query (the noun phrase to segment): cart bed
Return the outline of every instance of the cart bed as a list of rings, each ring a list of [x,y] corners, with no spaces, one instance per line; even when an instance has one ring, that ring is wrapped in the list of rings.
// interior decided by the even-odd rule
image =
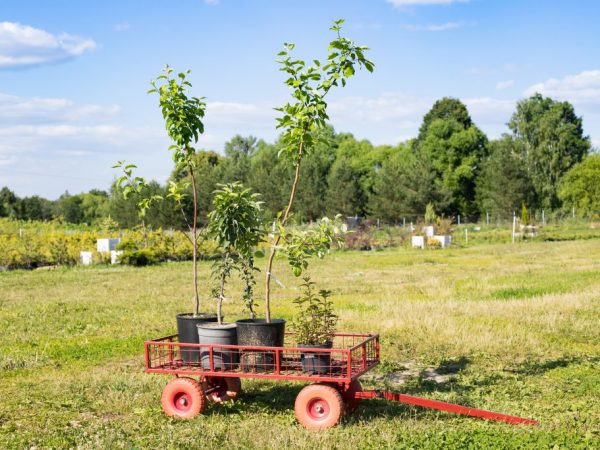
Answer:
[[[349,383],[379,363],[380,357],[379,334],[336,333],[332,349],[310,349],[296,347],[293,334],[286,334],[286,341],[284,347],[274,347],[208,344],[189,344],[179,343],[177,334],[145,342],[146,372],[185,375],[251,378],[260,378]],[[315,371],[306,371],[306,363],[303,371],[302,359],[318,358],[320,362],[324,356],[328,363],[320,363]],[[194,353],[197,360],[199,355],[204,356],[200,361],[194,361]],[[183,358],[184,354],[193,356]]]

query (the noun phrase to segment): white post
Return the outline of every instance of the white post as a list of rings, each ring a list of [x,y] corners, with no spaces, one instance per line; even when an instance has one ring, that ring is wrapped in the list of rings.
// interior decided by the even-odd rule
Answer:
[[[403,228],[405,228],[406,222],[406,220],[404,216],[403,218]]]
[[[468,228],[465,228],[465,241],[468,245]]]
[[[572,217],[575,218],[575,208],[573,205],[572,212]]]
[[[486,212],[486,225],[490,226],[489,225],[489,219],[490,215],[489,217],[489,212]]]
[[[377,229],[381,228],[380,227],[380,219],[377,219]]]
[[[515,241],[516,225],[516,216],[514,213],[513,217],[512,234],[512,243],[516,242]]]
[[[544,225],[546,224],[545,219],[545,212],[546,211],[542,210],[542,224]]]
[[[22,238],[23,231],[22,228],[19,228],[19,237]]]
[[[460,225],[461,224],[460,215],[457,216],[458,220],[458,225]]]

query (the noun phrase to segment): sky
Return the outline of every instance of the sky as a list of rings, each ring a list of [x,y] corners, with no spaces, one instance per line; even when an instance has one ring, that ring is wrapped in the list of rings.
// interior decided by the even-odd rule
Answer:
[[[21,196],[39,195],[53,200],[66,191],[74,194],[96,188],[107,190],[118,172],[110,167],[120,160],[136,163],[141,175],[164,182],[173,168],[157,97],[147,94],[149,83],[167,63],[177,70],[191,69],[192,94],[207,99],[205,132],[196,147],[222,152],[224,143],[237,134],[255,136],[271,142],[277,138],[274,108],[285,103],[289,95],[275,59],[284,42],[295,42],[297,56],[310,60],[324,58],[333,33],[328,29],[334,19],[345,18],[344,35],[371,48],[369,56],[376,64],[375,73],[361,72],[329,97],[329,116],[337,132],[351,132],[358,139],[367,139],[376,144],[396,144],[415,136],[422,118],[436,100],[447,95],[461,99],[467,106],[475,123],[493,139],[508,131],[506,124],[518,101],[536,92],[573,103],[594,146],[600,147],[600,35],[597,20],[600,15],[599,0],[311,0],[296,1],[278,0],[86,0],[0,0],[0,183]]]

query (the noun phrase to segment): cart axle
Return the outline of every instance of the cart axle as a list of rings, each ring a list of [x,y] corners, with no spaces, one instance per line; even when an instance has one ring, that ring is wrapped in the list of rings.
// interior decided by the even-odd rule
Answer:
[[[387,400],[416,405],[422,407],[435,409],[490,420],[506,422],[512,424],[518,424],[537,425],[540,423],[535,420],[479,409],[459,405],[440,401],[422,398],[408,395],[385,391],[377,390],[366,390],[368,391],[355,392],[355,398],[381,398]]]

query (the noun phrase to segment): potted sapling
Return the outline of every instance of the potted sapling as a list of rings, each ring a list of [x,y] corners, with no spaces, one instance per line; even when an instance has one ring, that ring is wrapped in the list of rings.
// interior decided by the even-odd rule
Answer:
[[[373,63],[364,57],[368,47],[357,45],[341,35],[341,26],[344,20],[337,20],[331,28],[336,34],[336,38],[330,42],[326,61],[314,60],[313,64],[308,66],[304,61],[292,57],[294,44],[286,43],[283,50],[278,54],[280,67],[287,77],[285,83],[292,91],[292,100],[280,108],[275,108],[282,114],[277,120],[277,128],[282,130],[281,140],[282,146],[278,156],[286,158],[294,168],[294,175],[287,205],[277,216],[273,222],[273,231],[270,235],[269,244],[270,249],[265,272],[265,318],[238,321],[238,344],[246,345],[282,346],[284,341],[285,319],[271,318],[271,287],[273,263],[278,250],[283,248],[286,226],[291,217],[301,172],[301,164],[304,158],[312,152],[320,129],[324,128],[328,119],[326,97],[333,87],[345,86],[348,79],[354,75],[357,68],[366,68],[370,73],[374,67]],[[299,272],[295,268],[295,275],[299,276]]]
[[[186,79],[191,71],[181,72],[174,76],[172,68],[167,65],[160,76],[151,82],[152,88],[147,92],[158,94],[160,107],[165,123],[167,134],[173,143],[169,147],[176,169],[189,173],[190,183],[170,181],[168,197],[174,200],[182,214],[188,229],[184,234],[192,246],[192,271],[193,311],[176,314],[179,343],[198,344],[197,323],[217,321],[217,314],[200,312],[200,298],[198,284],[198,248],[203,237],[198,226],[198,193],[196,186],[194,156],[196,151],[193,146],[204,131],[203,119],[205,114],[206,103],[200,98],[189,96],[187,91],[193,85]],[[136,185],[145,183],[141,177],[133,177],[131,171],[135,166],[121,162],[116,166],[123,168],[125,175],[119,179],[121,183],[130,186],[128,192],[136,192]],[[182,359],[186,362],[198,362],[199,356],[197,348],[181,348]],[[193,201],[193,211],[190,218],[184,207],[185,190],[191,186]]]
[[[214,284],[213,295],[216,300],[217,309],[216,316],[218,321],[212,323],[206,322],[196,325],[200,344],[212,344],[233,345],[237,344],[237,332],[235,323],[224,323],[222,309],[226,294],[227,284],[235,270],[240,272],[245,283],[244,295],[245,301],[249,288],[252,295],[252,282],[245,277],[256,246],[261,241],[263,234],[261,230],[262,220],[261,203],[258,199],[259,194],[253,193],[238,182],[222,185],[214,192],[213,205],[214,209],[208,215],[209,221],[206,234],[218,244],[221,254],[213,263],[212,276]],[[239,357],[237,351],[226,348],[213,347],[213,370],[231,369],[237,364]],[[201,347],[201,356],[202,366],[206,369],[210,369],[210,356],[209,347]]]
[[[316,293],[315,284],[309,277],[303,277],[304,283],[301,284],[302,292],[294,301],[298,309],[295,318],[292,323],[298,347],[304,349],[331,349],[333,345],[333,340],[338,318],[333,311],[332,305],[329,299],[331,292],[327,290],[321,290]],[[303,371],[310,374],[325,374],[331,372],[331,352],[302,351],[301,356],[301,366]]]

